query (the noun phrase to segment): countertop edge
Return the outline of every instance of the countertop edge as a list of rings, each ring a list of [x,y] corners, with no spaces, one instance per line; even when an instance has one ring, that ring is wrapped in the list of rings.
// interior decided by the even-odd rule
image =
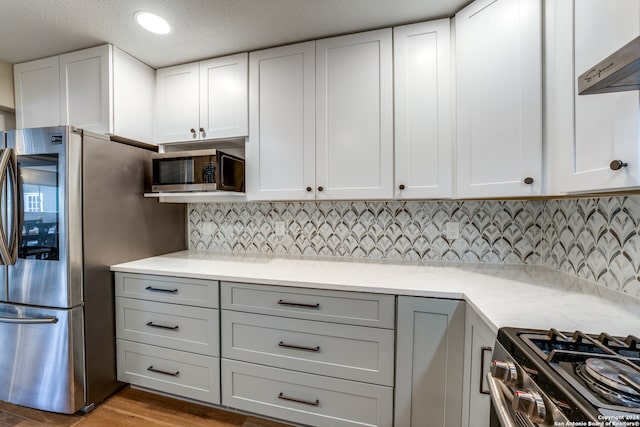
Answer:
[[[445,299],[466,300],[467,296],[462,292],[422,290],[401,288],[384,287],[337,283],[332,283],[308,281],[295,281],[283,279],[269,279],[250,276],[246,277],[241,275],[224,275],[209,273],[205,274],[193,273],[185,271],[167,271],[152,269],[125,267],[119,265],[111,266],[111,272],[116,272],[138,274],[144,274],[169,277],[178,277],[194,279],[235,282],[280,286],[286,286],[302,288],[332,290],[365,293],[394,295],[405,296],[414,296]]]
[[[632,325],[640,324],[640,298],[601,286],[540,266],[498,264],[468,265],[432,264],[296,258],[208,253],[200,251],[183,251],[110,266],[113,272],[153,275],[198,279],[353,292],[459,300],[465,301],[494,332],[505,326],[547,330],[553,328],[570,332],[578,329],[590,333],[606,332],[621,336],[636,333]]]

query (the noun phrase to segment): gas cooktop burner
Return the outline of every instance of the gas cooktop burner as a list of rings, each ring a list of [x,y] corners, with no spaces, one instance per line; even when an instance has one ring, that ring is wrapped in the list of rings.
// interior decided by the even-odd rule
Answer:
[[[632,408],[640,408],[640,391],[635,389],[634,383],[640,383],[640,373],[623,363],[616,360],[589,358],[583,363],[576,366],[575,371],[586,383],[590,389],[605,399],[614,404]]]

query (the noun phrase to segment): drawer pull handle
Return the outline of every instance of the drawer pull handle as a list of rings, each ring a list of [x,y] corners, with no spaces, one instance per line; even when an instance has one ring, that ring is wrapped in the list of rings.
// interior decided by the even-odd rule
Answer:
[[[313,406],[319,406],[319,400],[317,399],[314,401],[309,401],[295,398],[287,396],[282,393],[281,392],[278,396],[279,399],[285,400],[289,401],[308,405]]]
[[[278,300],[277,304],[281,305],[292,306],[317,309],[320,307],[319,303],[314,304],[302,303],[290,302],[282,300]]]
[[[154,368],[153,365],[147,368],[147,370],[153,372],[162,374],[175,377],[179,376],[179,371],[171,372],[166,371]]]
[[[152,320],[145,325],[152,327],[164,329],[173,330],[177,330],[179,329],[179,325],[173,326],[167,326],[153,323]]]
[[[149,291],[155,292],[159,292],[176,294],[178,293],[178,289],[170,289],[156,288],[151,286],[147,286],[145,289]]]
[[[291,349],[309,351],[313,352],[317,352],[321,351],[319,346],[314,347],[310,347],[294,345],[285,343],[281,340],[277,346]]]

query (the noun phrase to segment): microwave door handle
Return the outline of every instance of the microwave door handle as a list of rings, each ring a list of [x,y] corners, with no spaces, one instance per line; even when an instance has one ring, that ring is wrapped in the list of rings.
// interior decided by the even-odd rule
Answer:
[[[0,260],[3,266],[11,264],[11,255],[7,235],[5,228],[4,218],[0,218]],[[4,149],[0,157],[0,188],[3,192],[6,184],[8,185],[7,173],[12,153],[12,149]],[[9,197],[7,193],[7,199]]]

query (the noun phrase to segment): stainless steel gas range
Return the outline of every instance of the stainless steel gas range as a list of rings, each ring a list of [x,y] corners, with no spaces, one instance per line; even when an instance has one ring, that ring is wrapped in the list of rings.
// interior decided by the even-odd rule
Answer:
[[[613,337],[605,333],[593,335],[577,331],[570,333],[553,330],[546,331],[509,328],[503,328],[499,331],[493,355],[492,370],[488,377],[492,401],[491,427],[603,426],[640,426],[640,339],[632,335],[625,337]]]

